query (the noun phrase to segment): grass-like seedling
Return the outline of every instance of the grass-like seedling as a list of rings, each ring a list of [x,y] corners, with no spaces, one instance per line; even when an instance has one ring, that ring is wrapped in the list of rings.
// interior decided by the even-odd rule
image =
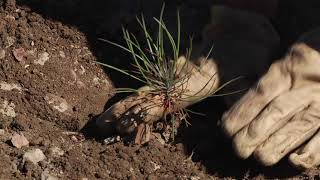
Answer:
[[[182,65],[178,70],[177,65],[180,54],[180,33],[181,29],[180,24],[180,16],[178,10],[177,17],[177,36],[175,39],[167,28],[163,20],[164,5],[163,5],[159,19],[155,18],[154,19],[158,26],[157,38],[153,39],[147,28],[143,15],[139,19],[137,16],[137,21],[144,32],[145,46],[142,46],[134,34],[132,34],[123,28],[124,39],[126,43],[126,47],[116,43],[107,40],[101,39],[100,40],[107,42],[124,50],[131,54],[133,59],[132,70],[125,70],[103,63],[99,63],[99,64],[120,72],[132,78],[141,82],[150,88],[147,93],[154,95],[159,95],[161,98],[160,106],[164,108],[163,118],[167,123],[167,114],[170,118],[170,124],[172,128],[172,137],[176,135],[177,126],[183,119],[188,125],[187,119],[189,110],[185,109],[180,109],[175,102],[183,101],[182,97],[185,92],[184,85],[192,74],[192,70],[187,62]],[[137,89],[127,88],[118,88],[115,93],[132,92],[137,92]],[[186,54],[186,59],[190,59],[192,48],[192,38],[190,38],[190,44]],[[169,53],[165,51],[165,41],[169,41],[171,51]],[[213,94],[209,94],[206,96],[210,96]]]

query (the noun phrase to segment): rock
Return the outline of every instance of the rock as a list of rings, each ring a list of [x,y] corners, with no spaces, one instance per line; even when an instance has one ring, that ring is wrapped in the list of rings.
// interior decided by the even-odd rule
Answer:
[[[105,139],[104,139],[103,143],[104,141],[104,144],[109,145],[120,141],[121,140],[120,136],[112,136],[110,137],[109,137]]]
[[[49,172],[47,169],[41,173],[41,180],[58,180],[58,178],[49,174]]]
[[[8,48],[14,44],[16,40],[15,39],[14,37],[8,36],[7,35],[5,42],[5,48]]]
[[[85,68],[81,65],[80,67],[81,69],[80,74],[82,75],[86,72]]]
[[[191,175],[190,180],[200,180],[201,178],[197,176],[192,176]]]
[[[26,161],[32,162],[33,164],[37,164],[38,162],[43,161],[46,157],[42,151],[40,149],[36,148],[37,149],[33,149],[26,152],[23,156],[23,159],[24,163]]]
[[[42,67],[45,63],[46,62],[49,60],[49,53],[45,52],[44,52],[40,54],[39,53],[38,59],[34,60],[34,63],[37,64],[42,65]]]
[[[65,58],[66,57],[64,52],[63,51],[59,51],[59,53],[60,57]]]
[[[66,100],[53,94],[47,94],[45,97],[45,99],[49,105],[53,106],[51,107],[57,110],[62,113],[66,112],[71,109],[71,107],[67,102]]]
[[[71,139],[73,142],[78,142],[79,141],[77,137],[73,135],[72,134]]]
[[[15,89],[21,92],[22,91],[22,87],[21,89],[20,85],[16,84],[10,84],[6,82],[2,81],[1,83],[0,81],[0,89],[2,90],[9,91],[13,91],[11,90]]]
[[[152,170],[156,171],[161,168],[161,166],[152,161],[149,162],[154,166],[154,169]]]
[[[6,100],[4,100],[1,106],[0,107],[1,107],[0,112],[2,114],[5,116],[14,118],[15,116],[16,118],[16,114],[14,110],[15,106],[14,103],[10,102],[10,103]]]
[[[0,49],[0,59],[4,59],[5,57],[6,53],[4,49]]]
[[[26,55],[26,50],[25,52],[24,48],[17,48],[19,49],[15,49],[12,51],[14,56],[17,61],[22,62],[23,62],[24,58]]]
[[[0,129],[0,135],[4,135],[5,134],[5,130],[4,129]]]
[[[11,21],[15,21],[16,19],[14,16],[10,15],[6,15],[5,18],[6,20]]]
[[[21,148],[24,146],[28,146],[29,144],[29,142],[23,134],[14,133],[11,139],[11,142],[13,146],[20,149]]]
[[[112,86],[113,88],[113,86],[108,79],[101,79],[97,77],[94,77],[92,81],[92,84],[96,87],[101,87],[105,90],[109,90]]]
[[[64,151],[60,148],[58,147],[51,147],[49,150],[49,154],[54,157],[59,157],[64,155]]]

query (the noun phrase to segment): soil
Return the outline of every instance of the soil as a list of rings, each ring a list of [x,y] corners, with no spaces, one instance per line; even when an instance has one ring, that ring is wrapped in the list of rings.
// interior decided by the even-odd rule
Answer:
[[[121,25],[127,26],[132,32],[136,32],[135,15],[143,10],[146,17],[158,16],[162,1],[155,1],[123,0],[97,1],[65,0],[64,1],[50,0],[8,0],[4,2],[0,0],[0,129],[5,131],[0,131],[0,179],[83,179],[188,179],[192,180],[207,179],[232,179],[299,178],[319,177],[320,171],[316,169],[305,172],[299,172],[288,165],[286,160],[271,168],[262,167],[253,160],[240,160],[235,157],[228,139],[220,133],[217,121],[225,109],[221,99],[216,98],[205,101],[191,108],[207,114],[207,117],[195,116],[190,119],[192,126],[188,128],[181,128],[175,142],[170,144],[163,144],[155,139],[142,146],[133,146],[124,141],[106,145],[93,131],[87,131],[91,121],[111,104],[122,97],[113,97],[113,87],[139,87],[137,83],[119,74],[99,66],[96,61],[108,62],[119,67],[127,65],[130,57],[118,49],[96,40],[101,37],[121,43]],[[201,41],[201,31],[208,19],[210,1],[194,1],[168,2],[168,12],[174,12],[178,3],[182,6],[181,16],[186,30],[182,35],[193,34],[195,41]],[[44,152],[46,158],[35,164],[23,159],[24,152],[37,148]],[[24,134],[30,144],[19,149],[12,144],[11,138],[14,133]],[[167,13],[169,18],[176,13]],[[196,26],[191,22],[198,22]]]

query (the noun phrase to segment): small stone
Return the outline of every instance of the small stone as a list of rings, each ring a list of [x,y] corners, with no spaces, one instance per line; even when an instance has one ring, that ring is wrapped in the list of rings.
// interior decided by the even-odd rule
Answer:
[[[13,91],[11,90],[15,89],[21,92],[22,90],[22,88],[17,84],[10,84],[6,82],[2,81],[1,83],[0,81],[0,89],[6,91]]]
[[[201,178],[197,176],[192,176],[191,175],[190,180],[200,180]]]
[[[9,48],[11,46],[15,43],[15,38],[10,36],[7,36],[6,39],[5,44],[5,48]]]
[[[0,50],[0,59],[4,59],[6,54],[5,50],[1,49]]]
[[[104,140],[104,144],[108,145],[111,144],[118,142],[121,140],[120,136],[113,136],[109,137],[105,139]]]
[[[11,15],[7,15],[6,14],[5,19],[14,21],[15,19],[15,17]]]
[[[23,156],[23,160],[26,161],[32,162],[33,164],[37,164],[38,162],[43,161],[46,157],[42,151],[40,149],[36,148],[37,149],[33,149],[26,152]]]
[[[49,174],[49,172],[47,169],[45,170],[41,173],[41,180],[58,180],[58,178]]]
[[[14,49],[13,52],[13,54],[16,60],[20,62],[22,62],[23,61],[25,56],[26,56],[26,50],[25,52],[24,48],[17,48],[19,49]]]
[[[4,100],[2,104],[2,106],[0,110],[0,113],[4,115],[5,116],[14,118],[15,116],[16,118],[16,114],[14,110],[15,106],[15,104],[11,102],[10,103],[6,100]]]
[[[5,134],[5,130],[4,129],[0,129],[0,135],[4,135]]]
[[[78,138],[77,137],[73,135],[72,137],[71,135],[71,140],[75,142],[78,142]]]
[[[30,45],[33,46],[35,45],[34,42],[35,41],[31,41]]]
[[[13,146],[20,149],[21,148],[24,146],[28,146],[29,145],[29,141],[27,140],[23,134],[14,133],[11,139],[11,142]]]
[[[63,113],[71,109],[71,107],[67,102],[66,100],[53,94],[47,94],[45,98],[45,99],[49,105],[53,106],[51,107],[57,110],[62,113]]]
[[[152,170],[156,171],[161,168],[161,166],[152,161],[150,162],[154,167],[154,169]]]
[[[42,65],[42,67],[45,63],[46,62],[49,60],[49,53],[45,52],[44,52],[40,54],[39,55],[37,60],[34,60],[34,63],[37,64]]]
[[[61,148],[57,147],[51,147],[49,150],[50,155],[52,155],[54,157],[59,157],[64,155],[64,152]]]
[[[77,87],[81,88],[85,88],[86,86],[82,81],[78,80],[76,82]]]
[[[80,67],[81,69],[80,73],[82,76],[85,72],[86,71],[84,67],[81,65]]]
[[[59,53],[60,57],[65,58],[66,57],[64,52],[63,51],[59,51]]]

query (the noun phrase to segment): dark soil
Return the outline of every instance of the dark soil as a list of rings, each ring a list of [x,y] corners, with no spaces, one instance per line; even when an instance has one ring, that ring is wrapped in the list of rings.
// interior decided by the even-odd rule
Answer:
[[[107,146],[93,134],[77,134],[87,123],[102,112],[107,107],[121,97],[111,100],[113,87],[139,87],[137,83],[117,73],[104,69],[94,62],[101,61],[121,67],[127,65],[130,57],[118,49],[98,41],[99,37],[109,39],[121,43],[121,24],[138,33],[134,15],[143,10],[146,17],[158,16],[162,1],[116,0],[87,1],[75,0],[9,0],[0,4],[0,129],[4,129],[4,133],[0,135],[0,179],[49,179],[55,177],[62,179],[186,179],[194,180],[205,179],[289,178],[318,177],[320,173],[318,169],[305,172],[299,172],[290,167],[286,160],[271,168],[261,167],[252,160],[243,161],[236,158],[227,139],[220,133],[217,121],[225,109],[219,98],[211,99],[197,105],[192,108],[208,115],[204,117],[193,116],[190,121],[192,126],[188,128],[181,128],[174,144],[163,144],[154,139],[149,143],[141,147],[129,145],[125,142],[119,142]],[[201,41],[201,30],[208,21],[210,1],[191,1],[168,1],[166,18],[175,19],[176,6],[181,5],[182,23],[187,31],[183,31],[182,38],[193,33],[195,42]],[[46,159],[36,164],[23,161],[23,155],[27,150],[38,148],[44,152]],[[18,149],[11,144],[11,138],[14,132],[22,133],[29,141],[29,145]],[[169,27],[174,27],[175,21],[169,22]],[[11,85],[12,89],[6,89],[4,85]],[[58,154],[54,149],[61,149]]]

